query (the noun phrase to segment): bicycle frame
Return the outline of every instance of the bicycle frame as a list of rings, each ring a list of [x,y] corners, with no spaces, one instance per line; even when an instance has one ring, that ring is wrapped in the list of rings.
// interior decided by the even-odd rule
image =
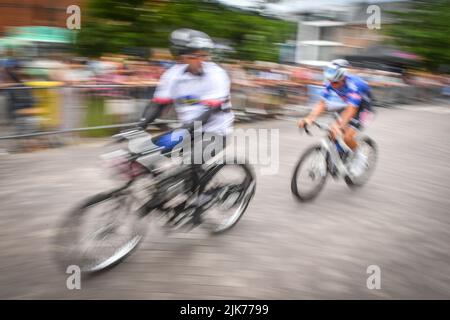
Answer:
[[[341,158],[338,151],[336,147],[335,140],[343,149],[347,153],[352,154],[353,150],[345,143],[341,134],[333,140],[329,134],[321,140],[321,145],[326,154],[325,153],[326,159],[329,155],[331,165],[336,167],[337,172],[337,176],[345,177],[350,175],[349,171],[346,165]],[[320,123],[315,121],[314,120],[313,124],[320,129],[329,133],[330,129],[329,125]],[[339,120],[339,115],[335,114],[335,118]],[[306,127],[305,130],[309,134],[310,134]],[[333,168],[328,168],[329,171],[333,170]],[[354,129],[358,132],[360,130]]]
[[[346,176],[349,175],[348,169],[342,160],[336,148],[335,142],[329,137],[327,137],[322,139],[321,143],[322,147],[329,156],[330,158],[331,164],[335,166],[337,170],[338,175],[342,177],[342,176]],[[352,152],[352,151],[345,143],[342,138],[336,139],[338,142],[346,152]],[[329,168],[330,171],[333,168]]]
[[[131,130],[112,136],[116,142],[121,142],[128,141],[128,145],[127,150],[120,150],[112,152],[103,156],[104,159],[110,161],[120,173],[124,173],[128,180],[124,188],[125,189],[132,184],[135,178],[145,171],[157,179],[157,183],[162,183],[180,175],[189,175],[188,179],[196,187],[188,193],[188,199],[191,200],[198,196],[199,186],[215,174],[219,167],[214,164],[209,164],[208,169],[200,173],[190,166],[182,163],[182,161],[170,164],[170,158],[162,154],[163,148],[153,144],[151,139],[152,137],[150,133],[137,130]],[[166,195],[161,194],[148,200],[142,207],[140,211],[140,216],[145,216],[151,211],[160,207],[167,199]],[[133,164],[142,170],[131,170]],[[169,190],[178,187],[179,182],[168,189]],[[164,168],[159,168],[160,164]]]

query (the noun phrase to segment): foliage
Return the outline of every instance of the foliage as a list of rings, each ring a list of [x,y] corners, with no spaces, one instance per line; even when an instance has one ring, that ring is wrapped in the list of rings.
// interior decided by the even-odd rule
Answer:
[[[427,69],[436,70],[441,66],[450,65],[450,39],[449,35],[450,27],[450,1],[446,0],[414,0],[410,5],[410,9],[402,11],[390,12],[399,22],[388,27],[387,33],[395,44],[400,46],[423,57],[423,64]]]
[[[218,40],[230,41],[236,51],[235,58],[253,60],[277,61],[279,49],[276,44],[281,43],[294,35],[296,27],[293,23],[260,16],[255,14],[232,9],[214,1],[185,0],[171,1],[128,0],[124,1],[112,0],[89,0],[87,10],[87,16],[82,19],[82,27],[77,39],[76,48],[80,54],[91,56],[99,56],[105,53],[120,53],[124,48],[135,47],[167,47],[169,33],[177,28],[187,27],[203,31]]]

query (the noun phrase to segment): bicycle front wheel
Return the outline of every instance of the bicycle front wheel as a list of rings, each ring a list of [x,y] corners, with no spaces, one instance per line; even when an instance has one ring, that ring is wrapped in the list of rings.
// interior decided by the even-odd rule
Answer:
[[[66,268],[70,265],[76,265],[84,272],[96,272],[112,266],[121,261],[136,248],[144,236],[145,232],[145,225],[140,221],[139,210],[139,203],[133,195],[127,190],[117,190],[111,192],[98,194],[88,199],[69,214],[63,222],[58,231],[56,242],[56,257],[60,265]]]
[[[328,175],[327,154],[320,145],[315,145],[305,151],[299,160],[295,168],[291,181],[291,191],[296,198],[301,201],[308,201],[313,199],[317,196],[324,186]]]

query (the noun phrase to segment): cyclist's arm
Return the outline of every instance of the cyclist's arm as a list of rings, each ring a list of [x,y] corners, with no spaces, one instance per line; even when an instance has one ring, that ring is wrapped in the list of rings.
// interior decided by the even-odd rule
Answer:
[[[320,100],[306,118],[306,121],[311,122],[316,120],[319,115],[323,113],[326,109],[326,100],[329,99],[329,98],[331,94],[331,90],[328,84],[326,84],[325,87],[321,93],[321,98]]]
[[[321,99],[316,105],[307,117],[308,119],[312,121],[316,120],[318,116],[323,113],[326,109],[326,104],[324,99]]]
[[[183,125],[181,128],[185,129],[189,131],[194,131],[196,125],[201,125],[202,126],[206,124],[211,116],[216,113],[221,111],[221,108],[223,101],[219,100],[208,100],[206,101],[202,101],[202,105],[206,106],[207,108],[205,112],[204,112],[198,117],[194,119],[190,122]]]
[[[139,122],[139,127],[145,130],[148,125],[149,124],[159,117],[167,105],[170,105],[172,101],[169,99],[162,99],[154,98],[146,107],[142,116]]]
[[[140,120],[139,125],[143,130],[152,122],[159,117],[166,106],[172,104],[172,87],[177,75],[177,71],[176,67],[172,67],[163,74],[159,80],[159,83],[156,89],[153,97],[151,101],[147,106]]]

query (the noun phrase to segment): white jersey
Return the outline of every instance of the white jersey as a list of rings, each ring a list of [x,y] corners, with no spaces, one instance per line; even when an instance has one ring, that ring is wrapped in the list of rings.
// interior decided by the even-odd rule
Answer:
[[[174,65],[161,76],[160,82],[154,94],[154,98],[170,99],[174,101],[175,108],[180,121],[188,124],[210,108],[199,103],[202,101],[209,100],[216,100],[227,101],[222,105],[222,110],[212,115],[203,127],[203,132],[212,132],[224,135],[231,134],[234,119],[234,115],[231,110],[230,95],[230,81],[226,71],[213,62],[202,62],[203,75],[194,75],[187,71],[187,64],[181,64]]]

